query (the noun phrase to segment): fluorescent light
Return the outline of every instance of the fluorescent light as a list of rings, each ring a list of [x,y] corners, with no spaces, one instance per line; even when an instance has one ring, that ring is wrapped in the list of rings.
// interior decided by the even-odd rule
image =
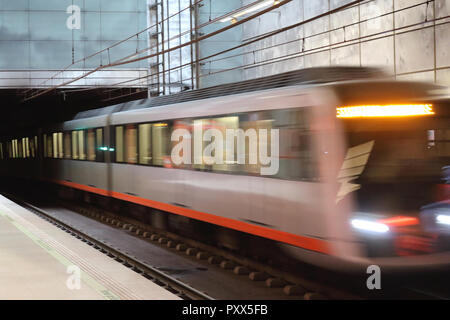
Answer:
[[[337,117],[340,118],[383,117],[404,117],[408,116],[431,115],[435,114],[432,108],[431,104],[397,104],[395,105],[375,105],[349,106],[337,108]]]
[[[372,221],[368,220],[357,219],[353,219],[351,222],[352,226],[356,229],[373,232],[381,233],[385,233],[389,231],[389,227],[385,224]]]
[[[437,215],[436,218],[436,222],[439,224],[443,224],[450,225],[450,216],[448,215]]]
[[[220,22],[227,22],[237,18],[241,16],[258,10],[271,5],[275,5],[279,3],[279,1],[269,0],[265,0],[267,1],[262,1],[252,6],[241,11],[239,11],[225,18],[220,20]]]

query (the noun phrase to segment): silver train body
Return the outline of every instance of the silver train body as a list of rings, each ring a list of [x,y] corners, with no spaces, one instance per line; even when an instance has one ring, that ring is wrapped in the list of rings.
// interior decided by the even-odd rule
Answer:
[[[338,196],[344,182],[340,176],[350,153],[356,150],[349,142],[341,119],[336,118],[336,107],[366,104],[413,103],[425,101],[439,101],[442,88],[426,84],[367,80],[312,85],[300,85],[186,102],[150,108],[141,107],[126,111],[117,112],[118,106],[108,108],[91,117],[83,117],[43,129],[38,135],[41,146],[45,135],[81,130],[103,128],[103,145],[96,145],[103,153],[103,162],[43,157],[3,160],[1,167],[5,174],[21,175],[49,181],[70,187],[155,208],[159,210],[266,238],[277,242],[283,250],[296,258],[311,264],[334,269],[350,270],[375,264],[388,268],[419,268],[443,265],[450,263],[450,253],[446,250],[438,250],[425,254],[397,255],[369,254],[364,230],[356,230],[351,223],[360,210],[357,203],[357,188],[347,190],[343,196]],[[275,119],[280,110],[304,110],[301,115],[307,115],[308,123],[300,130],[308,130],[309,156],[313,159],[314,175],[294,179],[208,170],[198,170],[173,166],[156,166],[114,161],[118,151],[114,141],[118,126],[123,126],[124,130],[131,124],[151,123],[156,124],[172,122],[182,119],[207,119],[258,112],[264,112]],[[290,137],[281,134],[280,157],[301,157],[302,148],[283,148],[283,142]],[[386,236],[375,232],[368,241],[377,241]],[[415,213],[419,220],[421,208],[417,208]],[[281,158],[279,170],[284,170]],[[290,163],[289,170],[295,171]],[[358,186],[364,190],[364,183]],[[448,210],[443,200],[444,210]],[[56,138],[59,144],[65,144]]]

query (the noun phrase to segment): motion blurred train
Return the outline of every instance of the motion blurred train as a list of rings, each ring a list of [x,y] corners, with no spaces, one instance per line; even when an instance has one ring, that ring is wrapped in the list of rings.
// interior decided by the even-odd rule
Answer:
[[[207,236],[231,243],[246,244],[242,239],[254,239],[273,243],[289,255],[308,263],[328,268],[350,269],[375,264],[385,268],[423,268],[450,264],[450,102],[447,88],[426,83],[394,81],[386,77],[378,69],[366,68],[335,67],[306,69],[253,80],[130,102],[80,113],[72,120],[35,131],[1,138],[0,153],[2,174],[43,180],[105,199],[135,204],[147,208],[148,222],[156,224],[169,216],[175,228],[179,220],[214,227]],[[217,164],[209,164],[205,161],[176,165],[171,160],[171,150],[175,142],[170,137],[174,129],[183,128],[191,132],[197,126],[219,129],[279,129],[279,169],[275,175],[261,175],[262,163],[247,164],[235,160]]]

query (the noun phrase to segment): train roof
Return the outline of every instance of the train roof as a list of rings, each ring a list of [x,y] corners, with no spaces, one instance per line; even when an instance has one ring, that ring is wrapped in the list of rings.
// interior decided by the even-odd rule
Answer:
[[[343,81],[369,79],[380,79],[386,77],[386,74],[378,68],[362,67],[319,67],[297,70],[260,78],[199,89],[182,92],[175,94],[144,99],[123,103],[107,107],[81,112],[76,115],[73,120],[83,119],[93,117],[126,111],[170,105],[179,103],[219,97],[264,90],[286,87],[305,84],[322,84]]]

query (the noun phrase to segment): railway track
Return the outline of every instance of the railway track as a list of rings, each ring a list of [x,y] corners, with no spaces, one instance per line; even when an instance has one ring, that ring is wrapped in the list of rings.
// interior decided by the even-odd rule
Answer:
[[[58,205],[84,217],[123,231],[132,236],[162,248],[173,254],[206,264],[205,271],[210,268],[224,271],[229,276],[242,281],[250,279],[259,289],[264,285],[268,291],[277,289],[280,294],[276,299],[303,299],[307,300],[340,299],[396,299],[400,298],[423,299],[449,299],[444,295],[437,295],[431,291],[418,288],[401,288],[392,292],[385,291],[381,294],[365,294],[344,285],[345,281],[338,281],[337,285],[330,282],[331,277],[321,274],[310,274],[305,270],[303,276],[291,274],[255,260],[207,244],[165,231],[159,230],[128,217],[123,217],[92,205],[60,201]],[[210,300],[215,298],[213,294],[208,294],[206,290],[183,282],[168,274],[177,270],[176,266],[172,268],[162,268],[143,261],[139,258],[139,254],[129,254],[116,246],[112,247],[109,243],[94,237],[62,221],[37,205],[28,202],[15,196],[7,195],[11,199],[76,237],[104,253],[147,278],[175,293],[184,299],[195,300]],[[242,299],[247,297],[233,297],[233,299]],[[273,299],[273,294],[267,299]]]
[[[25,201],[9,194],[3,194],[8,198],[59,228],[98,250],[136,272],[153,282],[161,286],[185,300],[214,300],[212,297],[176,279],[152,266],[140,261],[137,257],[133,257],[89,235],[75,228],[56,218],[44,210]]]
[[[212,266],[226,270],[238,277],[246,277],[255,282],[263,282],[267,289],[281,289],[286,297],[291,297],[295,299],[315,300],[338,299],[361,299],[358,295],[312,280],[321,277],[313,276],[309,271],[303,270],[304,276],[298,276],[276,268],[248,257],[239,255],[232,252],[163,230],[159,230],[131,218],[121,216],[90,205],[82,205],[64,202],[59,204],[87,217],[115,227],[124,229],[135,236],[164,247],[172,249],[180,254],[190,256],[194,259],[203,260]]]
[[[58,205],[85,217],[126,232],[135,237],[165,249],[174,254],[205,265],[204,270],[215,269],[240,282],[253,283],[256,289],[260,290],[264,288],[268,293],[266,299],[314,300],[333,299],[360,299],[357,295],[329,286],[314,280],[310,275],[299,277],[246,257],[240,256],[228,251],[171,233],[158,230],[127,217],[123,217],[91,205],[82,205],[64,201],[58,201]],[[214,295],[204,293],[205,290],[196,289],[167,274],[177,270],[176,265],[172,268],[160,268],[145,263],[138,258],[138,254],[128,254],[119,248],[94,237],[62,221],[36,204],[9,194],[4,194],[9,198],[83,241],[145,276],[179,294],[182,298],[191,299],[213,299]],[[240,296],[231,296],[232,299],[244,299],[252,297]],[[193,294],[189,291],[193,289]]]

